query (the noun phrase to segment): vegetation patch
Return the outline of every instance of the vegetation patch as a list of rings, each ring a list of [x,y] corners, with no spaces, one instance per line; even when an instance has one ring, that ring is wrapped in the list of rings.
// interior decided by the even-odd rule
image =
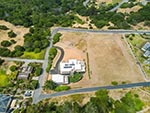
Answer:
[[[45,53],[46,50],[42,50],[41,52],[37,53],[33,52],[29,52],[25,51],[23,55],[20,57],[22,58],[35,59],[41,59],[39,60],[44,59]]]
[[[69,82],[73,82],[74,83],[80,81],[82,79],[82,75],[80,73],[76,73],[70,76],[69,77]]]
[[[0,70],[0,86],[2,87],[3,86],[7,86],[8,84],[8,76],[7,76],[5,71],[1,69]]]
[[[53,38],[53,44],[57,44],[55,43],[59,42],[60,38],[62,35],[61,33],[56,33]]]
[[[65,91],[70,89],[70,86],[62,85],[57,87],[56,86],[55,91]]]

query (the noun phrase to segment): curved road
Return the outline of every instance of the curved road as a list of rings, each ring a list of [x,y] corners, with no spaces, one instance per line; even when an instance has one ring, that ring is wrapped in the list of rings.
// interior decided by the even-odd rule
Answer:
[[[119,34],[141,34],[145,33],[150,34],[150,30],[101,30],[85,29],[72,28],[58,27],[60,28],[56,28],[51,31],[51,35],[49,39],[51,39],[50,44],[47,49],[46,52],[44,62],[42,67],[43,69],[43,73],[40,75],[39,80],[39,88],[35,90],[33,97],[33,103],[37,103],[38,102],[42,99],[50,97],[53,95],[57,95],[61,96],[63,92],[55,94],[47,95],[42,94],[42,85],[43,87],[45,80],[46,82],[46,77],[47,73],[46,72],[46,68],[48,64],[48,54],[49,50],[53,45],[53,38],[56,33],[60,31],[73,32],[91,33],[108,34],[114,34],[112,33]],[[138,82],[137,84],[131,85],[124,87],[123,88],[139,87],[139,86]],[[79,90],[69,90],[64,94],[68,94],[70,91],[74,91],[71,93],[69,94],[75,94],[73,93],[79,92]],[[140,86],[149,86],[150,83],[148,82],[143,83],[145,84],[140,84]],[[115,87],[117,88],[116,89],[120,86],[119,84],[119,86],[105,86],[105,88],[113,87],[111,88],[114,89],[115,89]],[[86,92],[87,90],[89,93],[89,89],[85,89],[85,87],[82,92]],[[97,89],[93,88],[91,88],[95,90]],[[82,89],[80,89],[81,92]],[[98,89],[100,88],[99,86]],[[121,86],[120,88],[122,88]]]
[[[54,69],[49,71],[51,72],[49,73],[54,74],[59,74],[59,65],[62,60],[64,56],[64,51],[61,47],[55,46],[56,48],[60,50],[61,53],[59,59],[58,59]]]

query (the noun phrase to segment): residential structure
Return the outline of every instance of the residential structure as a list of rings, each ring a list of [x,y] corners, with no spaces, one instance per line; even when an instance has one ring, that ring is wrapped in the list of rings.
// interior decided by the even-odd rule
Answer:
[[[150,43],[148,41],[142,48],[142,49],[145,53],[142,55],[145,57],[150,57]]]
[[[60,74],[67,75],[73,74],[75,72],[85,72],[85,65],[84,61],[82,61],[75,59],[71,59],[67,62],[61,62],[60,65]]]
[[[149,48],[150,50],[150,43],[148,41],[142,48],[142,49],[144,52],[148,50]]]
[[[18,79],[28,79],[29,75],[32,73],[33,69],[33,67],[29,66],[25,66],[27,67],[22,67],[18,74],[17,80]]]
[[[0,94],[0,113],[6,113],[9,108],[10,105],[12,100],[12,97],[7,95]]]
[[[69,83],[68,80],[68,76],[67,75],[53,74],[52,77],[52,81],[53,81],[58,84],[68,84]]]

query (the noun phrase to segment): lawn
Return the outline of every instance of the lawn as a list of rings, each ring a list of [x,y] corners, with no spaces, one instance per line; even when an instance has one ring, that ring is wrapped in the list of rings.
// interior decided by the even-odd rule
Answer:
[[[146,43],[146,39],[143,38],[139,35],[132,35],[134,36],[130,35],[128,39],[127,39],[130,44],[132,48],[134,53],[140,62],[142,63],[145,59],[146,58],[142,57],[143,53],[142,49],[141,51],[142,46]]]
[[[40,53],[30,52],[25,51],[23,55],[20,57],[22,58],[35,59],[41,59],[39,60],[44,59],[45,54],[46,50],[42,50]]]
[[[147,39],[142,38],[142,36],[138,35],[130,35],[127,39],[132,48],[133,52],[141,64],[144,70],[148,77],[149,75],[150,77],[150,65],[148,64],[144,64],[144,61],[147,59],[143,57],[144,52],[140,49],[144,46],[143,45],[149,40]]]
[[[1,70],[0,71],[0,86],[6,86],[8,83],[8,78],[5,71]]]

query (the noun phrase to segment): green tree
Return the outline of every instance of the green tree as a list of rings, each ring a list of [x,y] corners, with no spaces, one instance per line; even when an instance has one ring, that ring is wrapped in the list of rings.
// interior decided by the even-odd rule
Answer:
[[[57,44],[55,43],[59,42],[60,38],[62,35],[61,33],[56,33],[53,38],[53,44]]]
[[[0,65],[2,65],[4,61],[4,60],[0,58]]]
[[[58,85],[51,80],[47,80],[45,83],[44,87],[45,89],[49,89],[54,90]]]
[[[4,25],[0,25],[0,29],[3,30],[8,30],[9,28],[8,27]]]
[[[17,34],[15,34],[12,30],[8,32],[8,36],[11,38],[13,38],[17,36]]]
[[[14,72],[18,69],[17,66],[13,65],[10,67],[10,69],[13,73]]]
[[[11,42],[10,42],[6,40],[5,40],[1,42],[1,44],[3,47],[7,47],[11,46]]]

